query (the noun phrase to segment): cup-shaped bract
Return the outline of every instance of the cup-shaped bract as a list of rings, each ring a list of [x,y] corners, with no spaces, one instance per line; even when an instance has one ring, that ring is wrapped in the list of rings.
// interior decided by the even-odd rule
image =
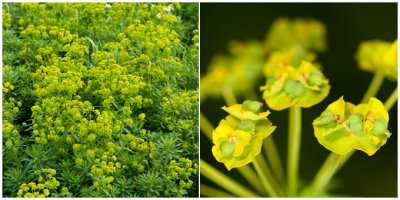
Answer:
[[[358,63],[360,69],[366,71],[383,74],[388,78],[392,80],[397,80],[397,55],[398,43],[396,39],[393,43],[378,40],[373,40],[369,41],[365,41],[360,44],[355,56]]]
[[[330,88],[329,82],[318,67],[309,62],[303,61],[299,67],[287,66],[280,65],[274,70],[274,74],[267,78],[266,85],[259,88],[263,91],[263,98],[271,109],[276,110],[282,110],[295,105],[301,107],[310,107],[322,101],[329,94]]]
[[[218,127],[214,131],[212,136],[214,145],[212,148],[212,152],[217,161],[224,163],[224,164],[228,170],[246,165],[252,162],[255,156],[257,156],[261,151],[263,139],[270,135],[275,130],[276,126],[273,126],[271,122],[267,118],[269,112],[260,112],[260,107],[256,105],[261,105],[261,103],[253,101],[246,101],[242,104],[238,104],[228,107],[224,107],[222,108],[230,114],[220,122]]]
[[[389,119],[388,114],[381,101],[375,98],[371,97],[367,104],[360,104],[356,106],[351,103],[343,101],[343,96],[336,101],[329,105],[323,113],[314,120],[313,124],[315,137],[316,137],[320,144],[329,150],[337,154],[345,154],[353,149],[360,150],[371,156],[383,145],[384,145],[391,134],[387,129]]]

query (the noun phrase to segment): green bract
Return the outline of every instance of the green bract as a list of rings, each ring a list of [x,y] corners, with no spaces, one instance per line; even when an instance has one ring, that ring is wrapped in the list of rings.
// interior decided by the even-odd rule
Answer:
[[[270,135],[276,128],[267,118],[269,112],[258,113],[260,109],[261,103],[254,101],[248,101],[248,100],[240,104],[233,105],[227,108],[223,107],[230,115],[220,122],[218,127],[214,131],[212,135],[214,145],[212,149],[213,154],[217,161],[224,163],[224,164],[229,171],[233,168],[241,167],[253,161],[254,157],[260,153],[262,145],[263,139]],[[257,112],[248,111],[247,109],[253,110],[257,110]]]
[[[336,101],[329,105],[323,113],[313,121],[314,132],[319,143],[332,152],[339,154],[345,154],[354,149],[360,150],[371,156],[383,145],[384,145],[391,134],[387,129],[389,119],[388,114],[383,105],[377,98],[370,98],[368,104],[360,104],[356,106],[343,100],[343,96]]]
[[[278,110],[282,110],[295,105],[301,107],[309,107],[321,102],[329,93],[330,87],[329,82],[318,68],[309,62],[303,61],[297,69],[292,66],[285,66],[281,65],[274,69],[274,74],[267,78],[267,82],[266,85],[259,88],[263,91],[263,98],[271,109]]]

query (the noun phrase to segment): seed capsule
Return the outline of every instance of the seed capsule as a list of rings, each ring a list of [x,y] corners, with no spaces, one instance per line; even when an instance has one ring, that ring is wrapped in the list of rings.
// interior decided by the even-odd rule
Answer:
[[[311,71],[311,72],[309,76],[308,83],[312,86],[316,86],[314,85],[318,86],[322,85],[323,81],[323,77],[322,73],[318,70],[315,70]]]
[[[351,131],[356,132],[361,132],[363,129],[363,122],[362,115],[358,113],[354,114],[349,116],[349,124]]]
[[[326,124],[330,123],[334,121],[335,114],[331,111],[329,110],[325,110],[325,111],[321,113],[320,118],[320,123],[325,124]]]
[[[287,80],[284,85],[283,87],[285,92],[290,96],[293,98],[295,98],[301,95],[304,91],[304,86],[300,83],[294,80]]]
[[[242,122],[237,125],[236,128],[238,130],[242,130],[248,132],[253,131],[255,129],[255,125],[253,121],[249,120]]]
[[[374,135],[379,136],[383,135],[386,132],[388,125],[385,119],[384,118],[380,118],[374,121],[374,126],[371,131]]]
[[[242,109],[248,111],[250,111],[256,113],[260,110],[261,106],[262,105],[258,102],[257,101],[245,100],[242,104]]]
[[[226,141],[222,141],[224,142],[221,142],[220,147],[221,152],[223,156],[228,156],[232,154],[235,148],[235,143],[230,142]]]

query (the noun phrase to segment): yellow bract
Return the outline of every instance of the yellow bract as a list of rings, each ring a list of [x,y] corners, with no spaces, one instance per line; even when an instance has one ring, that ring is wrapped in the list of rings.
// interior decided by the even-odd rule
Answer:
[[[282,64],[275,68],[273,74],[267,78],[267,82],[265,86],[260,87],[261,91],[263,91],[263,98],[271,109],[278,110],[282,110],[290,107],[294,105],[301,107],[310,107],[322,101],[329,93],[330,87],[328,79],[325,78],[318,67],[309,62],[303,61],[300,66],[296,68],[290,65],[284,66]]]
[[[343,96],[336,101],[329,105],[326,110],[322,113],[320,117],[316,118],[313,123],[314,131],[316,137],[320,144],[332,152],[339,154],[345,154],[354,149],[360,150],[371,156],[383,145],[384,145],[391,134],[387,129],[387,124],[389,120],[388,114],[381,101],[372,97],[369,100],[368,104],[360,104],[356,106],[343,100]],[[330,118],[327,113],[331,112],[332,117]],[[358,122],[356,115],[360,116]]]
[[[224,110],[230,113],[225,119],[221,120],[218,127],[214,131],[212,136],[214,145],[212,149],[213,154],[217,161],[223,163],[229,171],[233,168],[241,167],[253,161],[254,157],[260,153],[262,145],[263,139],[270,135],[276,128],[267,118],[270,111],[253,113],[255,112],[242,109],[242,104],[237,104],[229,107],[223,107]]]

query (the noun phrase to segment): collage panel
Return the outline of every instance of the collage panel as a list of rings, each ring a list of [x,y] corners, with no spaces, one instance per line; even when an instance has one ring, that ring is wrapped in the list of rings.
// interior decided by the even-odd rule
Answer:
[[[398,180],[397,149],[397,96],[397,3],[214,3],[202,3],[200,5],[201,32],[200,73],[200,145],[200,197],[397,197]]]
[[[199,197],[199,6],[198,2],[149,3],[128,2],[122,3],[78,3],[31,2],[27,3],[3,3],[2,50],[2,106],[2,197],[105,197]]]

